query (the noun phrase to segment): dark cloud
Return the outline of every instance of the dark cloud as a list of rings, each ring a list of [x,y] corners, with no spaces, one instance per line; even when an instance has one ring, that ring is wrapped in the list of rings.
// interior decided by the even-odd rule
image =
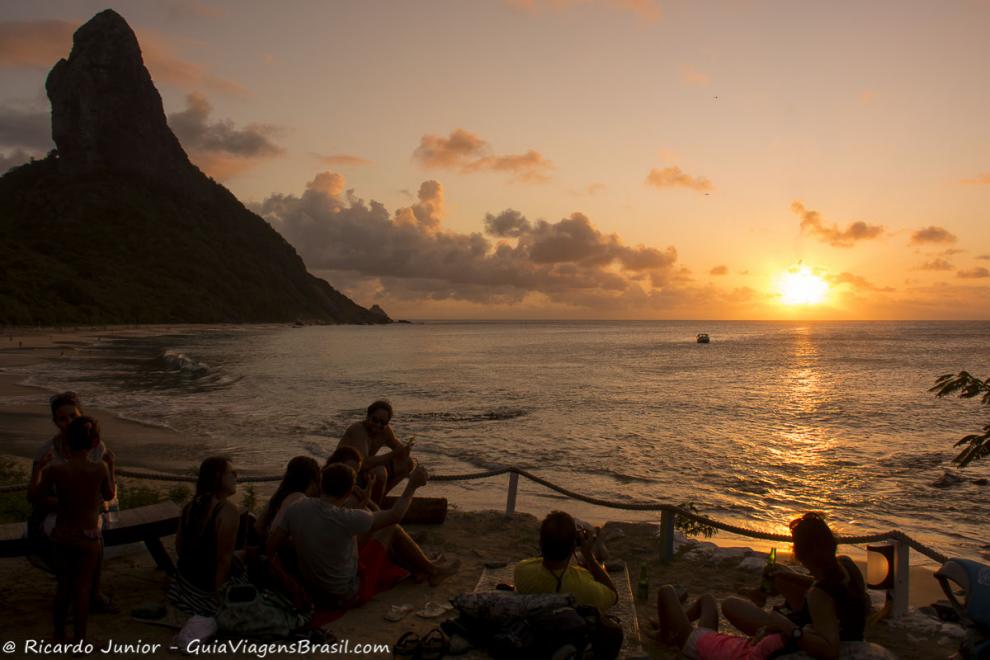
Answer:
[[[443,169],[456,170],[462,173],[475,173],[487,171],[511,174],[510,180],[528,183],[544,183],[549,181],[554,165],[537,151],[531,149],[522,154],[497,155],[492,153],[491,147],[488,142],[472,132],[458,128],[447,137],[432,135],[425,135],[421,138],[420,145],[413,151],[413,159],[426,169]]]
[[[945,259],[937,258],[930,261],[925,262],[917,268],[921,270],[932,271],[949,271],[954,269],[954,266]]]
[[[715,276],[720,276],[725,275],[729,272],[727,266],[723,265],[719,265],[712,268],[709,272],[709,274]]]
[[[604,234],[584,215],[578,212],[556,222],[531,221],[513,209],[485,216],[485,227],[489,237],[481,233],[457,233],[443,229],[443,186],[432,180],[420,186],[417,203],[391,213],[379,202],[360,199],[350,190],[343,192],[343,181],[339,174],[325,173],[313,180],[301,196],[275,194],[253,208],[271,223],[298,250],[310,269],[326,273],[337,286],[359,286],[373,277],[378,283],[377,295],[399,299],[460,300],[487,303],[516,304],[531,294],[541,295],[551,302],[587,306],[608,300],[645,300],[670,282],[677,255],[673,247],[662,249],[624,244],[616,234]]]
[[[51,114],[47,111],[39,111],[23,110],[7,107],[0,107],[0,147],[13,147],[22,148],[36,152],[46,152],[55,147],[51,137]]]
[[[661,169],[653,168],[646,177],[646,184],[650,185],[657,188],[676,187],[683,187],[702,192],[707,192],[713,189],[711,181],[704,177],[693,177],[684,173],[678,166],[674,166]]]
[[[794,201],[791,206],[792,211],[801,217],[801,230],[810,234],[834,247],[852,247],[857,241],[876,239],[884,233],[884,227],[880,225],[872,225],[859,221],[850,224],[845,229],[841,229],[835,224],[829,226],[824,223],[817,211],[806,209],[800,201]]]
[[[29,162],[33,158],[39,158],[43,154],[34,153],[30,153],[20,149],[17,149],[8,154],[0,153],[0,174],[1,174],[16,166]]]
[[[990,270],[984,267],[975,267],[970,269],[962,270],[957,271],[957,277],[965,279],[981,279],[990,277]]]
[[[990,260],[990,254],[983,254],[977,256],[976,259],[981,260]]]
[[[913,232],[910,241],[910,245],[921,245],[935,243],[953,243],[957,241],[957,237],[947,230],[943,228],[935,226],[930,226]]]
[[[503,238],[517,238],[531,231],[531,226],[529,222],[520,212],[509,209],[496,216],[488,213],[485,218],[485,232],[493,236]]]
[[[251,167],[261,161],[282,155],[285,151],[270,139],[280,131],[277,127],[265,124],[249,124],[239,130],[230,119],[223,119],[213,122],[209,121],[212,108],[206,98],[196,92],[186,96],[187,108],[180,112],[173,113],[168,116],[169,125],[193,161],[210,175],[222,180]]]

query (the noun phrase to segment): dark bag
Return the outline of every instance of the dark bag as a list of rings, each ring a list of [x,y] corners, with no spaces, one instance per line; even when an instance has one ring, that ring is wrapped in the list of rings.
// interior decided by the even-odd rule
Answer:
[[[624,640],[624,632],[620,621],[617,617],[606,614],[601,614],[597,608],[584,606],[578,606],[578,610],[589,624],[590,630],[590,642],[595,660],[613,660],[618,657]]]
[[[566,657],[571,654],[558,653],[567,646],[573,648],[573,657],[582,659],[585,648],[590,647],[594,624],[580,612],[578,608],[570,607],[563,607],[547,613],[543,613],[532,616],[529,622],[532,629],[531,657],[540,658]]]

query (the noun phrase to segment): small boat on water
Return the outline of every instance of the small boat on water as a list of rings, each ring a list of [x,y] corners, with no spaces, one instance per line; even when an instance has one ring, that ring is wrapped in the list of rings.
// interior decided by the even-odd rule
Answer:
[[[697,343],[703,343],[705,344],[710,343],[710,336],[706,333],[699,333],[697,336]]]

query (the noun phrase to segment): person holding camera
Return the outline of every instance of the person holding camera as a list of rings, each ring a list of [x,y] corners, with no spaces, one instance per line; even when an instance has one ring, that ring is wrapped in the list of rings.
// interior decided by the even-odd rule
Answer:
[[[515,589],[519,593],[571,593],[579,605],[595,606],[602,613],[619,600],[615,585],[594,553],[594,540],[588,529],[576,527],[574,518],[565,512],[555,511],[547,515],[541,524],[540,533],[541,556],[523,560],[516,565],[514,572]],[[577,565],[570,560],[576,551],[580,551],[586,568]]]

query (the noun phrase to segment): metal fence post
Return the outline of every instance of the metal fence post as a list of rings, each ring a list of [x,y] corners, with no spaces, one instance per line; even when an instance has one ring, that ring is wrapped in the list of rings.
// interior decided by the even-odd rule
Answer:
[[[665,509],[661,513],[659,548],[659,560],[664,563],[671,561],[674,555],[673,540],[674,542],[674,525],[676,513]]]
[[[891,606],[891,616],[898,617],[906,614],[908,608],[909,594],[909,545],[898,537],[895,541],[894,562],[894,583],[891,592],[892,601]]]
[[[506,515],[512,515],[515,511],[519,474],[512,470],[509,475],[509,480],[506,507]]]

